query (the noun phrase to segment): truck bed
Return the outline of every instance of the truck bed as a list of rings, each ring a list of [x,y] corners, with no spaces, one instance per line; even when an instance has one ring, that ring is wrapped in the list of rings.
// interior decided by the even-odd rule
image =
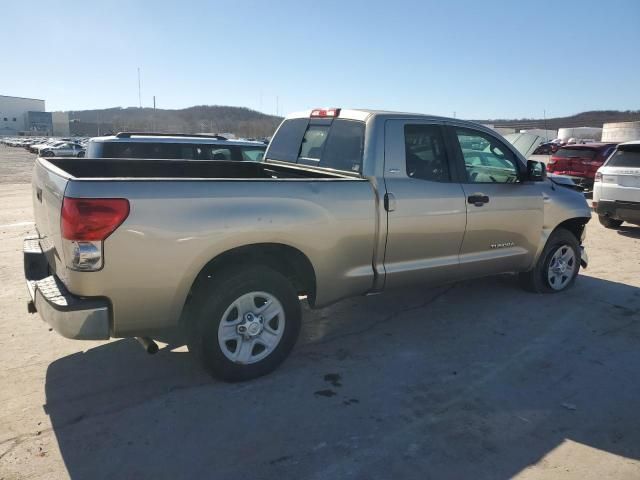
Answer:
[[[281,178],[322,179],[354,178],[353,175],[325,170],[321,170],[276,162],[201,161],[165,159],[107,159],[63,158],[49,158],[45,160],[69,176],[77,179],[94,178],[195,179],[277,179]]]
[[[39,245],[49,264],[49,271],[61,281],[70,294],[84,298],[105,297],[112,303],[110,336],[136,336],[154,329],[176,326],[192,284],[202,268],[215,258],[237,248],[257,245],[279,246],[306,258],[314,270],[315,304],[321,306],[345,297],[363,293],[372,288],[374,279],[373,260],[379,229],[376,191],[366,178],[318,168],[276,163],[126,159],[105,159],[37,158],[33,176],[33,198]],[[66,268],[61,229],[61,209],[64,198],[127,199],[131,208],[128,217],[104,242],[104,265],[99,271],[81,272]],[[145,315],[140,315],[140,305],[145,305]]]

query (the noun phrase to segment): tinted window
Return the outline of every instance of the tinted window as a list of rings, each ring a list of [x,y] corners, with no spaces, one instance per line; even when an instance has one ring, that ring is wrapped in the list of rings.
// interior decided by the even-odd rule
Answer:
[[[304,118],[285,120],[278,129],[276,134],[270,143],[268,151],[267,158],[297,163],[298,154],[300,150],[300,146],[308,124],[310,119]]]
[[[361,122],[338,119],[333,121],[319,166],[346,171],[361,172],[364,143],[365,124]]]
[[[287,161],[295,163],[305,163],[335,169],[358,172],[361,170],[365,128],[365,123],[341,119],[329,120],[331,119],[316,119],[310,124],[309,119],[290,119],[283,123],[272,140],[267,151],[266,158]]]
[[[125,142],[104,142],[103,147],[102,158],[140,158],[163,159],[179,159],[184,158],[189,159],[194,158],[194,146],[186,144],[154,143],[144,142],[145,143]]]
[[[263,159],[265,148],[261,148],[243,147],[241,149],[242,159],[245,161],[260,161]]]
[[[610,158],[606,164],[608,166],[619,167],[623,167],[640,168],[640,146],[636,146],[638,147],[632,149],[628,147],[624,149],[618,149]]]
[[[456,133],[464,160],[468,181],[474,183],[514,183],[518,177],[517,160],[509,149],[495,138],[483,132],[468,129],[456,128]]]
[[[435,125],[421,125],[406,125],[404,129],[405,139],[405,148],[406,172],[409,177],[431,181],[446,182],[450,180],[448,165],[448,161],[445,148],[444,141],[440,127]]]
[[[568,158],[575,157],[591,159],[596,156],[597,151],[593,149],[581,148],[572,149],[570,148],[561,148],[553,155],[561,158]]]

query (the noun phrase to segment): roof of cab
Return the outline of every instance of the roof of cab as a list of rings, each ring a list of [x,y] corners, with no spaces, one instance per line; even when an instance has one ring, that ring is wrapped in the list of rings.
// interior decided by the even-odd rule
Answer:
[[[485,127],[478,123],[453,118],[431,115],[415,113],[390,111],[369,109],[340,109],[339,115],[335,118],[340,118],[352,120],[366,121],[371,117],[382,117],[386,119],[393,119],[391,118],[404,119],[429,120],[453,122],[457,124],[467,124],[476,128],[479,126]],[[292,113],[287,115],[284,119],[301,118],[311,118],[311,112],[316,109],[311,109]]]

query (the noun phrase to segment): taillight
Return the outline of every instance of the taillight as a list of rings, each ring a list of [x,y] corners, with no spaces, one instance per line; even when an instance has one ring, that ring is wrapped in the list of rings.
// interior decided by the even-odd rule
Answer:
[[[70,198],[64,197],[61,216],[61,231],[63,238],[70,240],[84,240],[93,241],[105,239],[122,224],[129,214],[129,202],[125,199],[98,199]]]
[[[601,182],[602,180],[602,173],[598,171],[595,174],[594,182]]]
[[[557,158],[555,157],[551,157],[548,162],[548,164],[555,164],[557,160]]]
[[[64,197],[61,215],[61,230],[65,260],[68,267],[74,270],[87,271],[95,271],[101,269],[103,265],[103,241],[119,227],[129,215],[130,207],[127,199],[96,199],[72,198]]]

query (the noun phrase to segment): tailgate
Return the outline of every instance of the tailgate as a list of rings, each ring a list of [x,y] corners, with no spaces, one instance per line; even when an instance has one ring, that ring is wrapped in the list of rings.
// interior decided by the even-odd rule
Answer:
[[[40,239],[40,245],[47,258],[50,270],[62,279],[65,271],[60,229],[60,220],[63,197],[69,179],[64,172],[44,159],[38,158],[35,164],[32,179],[32,195],[35,223]]]

